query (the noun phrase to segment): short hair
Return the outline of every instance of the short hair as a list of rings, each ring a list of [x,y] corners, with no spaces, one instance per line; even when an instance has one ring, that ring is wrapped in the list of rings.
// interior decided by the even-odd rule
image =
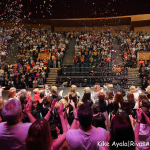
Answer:
[[[87,128],[91,126],[92,122],[93,115],[93,111],[89,105],[87,104],[84,104],[80,105],[80,106],[77,113],[79,122],[80,124],[83,128]]]
[[[40,90],[37,88],[33,90],[34,95],[35,94]]]
[[[13,95],[16,91],[16,88],[13,87],[9,89],[8,92],[8,98],[11,98],[12,97],[12,93]]]
[[[12,122],[19,118],[20,115],[22,111],[21,102],[20,101],[16,99],[11,99],[13,100],[9,100],[4,106],[2,110],[2,115],[4,119],[8,122]]]
[[[84,103],[80,101],[79,101],[77,104],[77,108],[78,108]]]
[[[20,94],[24,94],[27,93],[26,89],[22,89],[20,92]]]

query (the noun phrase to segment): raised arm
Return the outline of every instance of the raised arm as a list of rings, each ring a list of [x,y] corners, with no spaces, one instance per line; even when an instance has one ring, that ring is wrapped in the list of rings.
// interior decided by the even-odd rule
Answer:
[[[68,131],[67,126],[65,122],[65,120],[63,114],[63,107],[64,107],[63,103],[61,103],[59,108],[57,112],[58,112],[58,114],[60,117],[62,126],[63,132],[64,133]]]
[[[23,112],[27,114],[30,121],[32,123],[36,121],[36,119],[32,116],[31,111],[32,103],[32,99],[28,100],[28,102],[24,108]]]
[[[135,137],[135,142],[138,142],[139,134],[139,130],[142,117],[141,114],[142,114],[142,110],[141,109],[137,109],[137,123],[134,131]]]
[[[48,112],[44,118],[45,119],[48,121],[49,121],[49,119],[51,116],[52,111],[54,110],[55,104],[57,100],[55,99],[52,101],[51,108]]]
[[[71,129],[77,129],[77,118],[78,120],[77,113],[77,109],[76,109],[73,101],[71,100],[70,104],[72,105],[74,114],[74,120],[70,128]]]

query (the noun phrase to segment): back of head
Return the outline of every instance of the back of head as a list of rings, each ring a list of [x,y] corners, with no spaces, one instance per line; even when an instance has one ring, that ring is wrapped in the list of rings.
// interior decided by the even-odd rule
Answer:
[[[105,97],[105,94],[102,92],[101,92],[97,94],[97,96],[99,100],[100,101],[104,101]]]
[[[20,101],[19,101],[16,99],[11,99],[13,100],[9,100],[4,106],[2,110],[2,115],[5,120],[9,123],[12,123],[18,119],[19,119],[20,115],[21,117],[22,109],[21,105]]]
[[[123,104],[124,98],[123,100],[123,96],[121,92],[117,92],[115,97],[115,101],[121,104]]]
[[[69,94],[69,98],[71,101],[72,99],[74,103],[77,104],[77,94],[72,92],[70,92]]]
[[[48,107],[46,106],[50,106],[52,100],[49,98],[45,97],[43,100],[43,102],[41,102],[45,105],[44,106]]]
[[[129,145],[125,146],[119,146],[117,149],[116,145],[112,144],[115,142],[116,143],[121,143],[130,141],[134,142],[135,141],[134,132],[128,115],[126,114],[122,114],[124,115],[118,115],[113,118],[111,122],[110,140],[109,142],[110,146],[110,150],[117,150],[115,149],[120,150],[135,150],[135,146],[126,147]]]
[[[58,137],[56,127],[56,125],[52,125],[50,128],[51,135],[53,139],[57,139]]]
[[[88,90],[87,92],[85,92],[82,98],[82,102],[85,103],[89,100],[91,100],[91,94]]]
[[[26,103],[23,101],[27,99],[27,98],[26,94],[21,94],[20,96],[20,100],[21,104],[22,104]]]
[[[8,98],[11,98],[13,95],[14,97],[14,95],[16,92],[16,88],[13,87],[9,89],[8,94]]]
[[[112,99],[113,97],[113,92],[110,90],[109,89],[106,93],[106,95],[108,99]]]
[[[92,122],[93,115],[93,111],[91,107],[87,104],[82,104],[79,108],[77,113],[79,122],[82,127],[86,129],[87,128],[91,126]]]
[[[95,92],[98,92],[100,88],[100,86],[99,85],[95,85],[93,88],[94,93]]]
[[[76,87],[77,89],[76,85],[72,85],[70,89],[70,93],[71,92],[75,93],[76,91]]]
[[[130,91],[127,95],[127,99],[132,102],[134,101],[134,94],[131,92]]]
[[[47,120],[43,119],[39,119],[37,120],[31,125],[29,129],[27,138],[26,139],[26,149],[29,150],[49,150],[51,146],[52,138],[51,140],[50,128],[48,123]]]

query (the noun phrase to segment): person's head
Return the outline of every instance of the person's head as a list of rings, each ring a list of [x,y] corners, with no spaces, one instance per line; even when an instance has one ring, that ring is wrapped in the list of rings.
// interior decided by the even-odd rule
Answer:
[[[21,105],[28,103],[27,102],[27,98],[26,94],[22,94],[20,95],[20,99]]]
[[[50,128],[51,135],[54,140],[57,139],[59,134],[60,134],[60,130],[59,129],[56,125],[52,125]]]
[[[32,107],[34,110],[37,106],[37,101],[38,100],[34,99],[32,101]]]
[[[148,98],[145,94],[141,93],[140,95],[139,93],[138,101],[139,105],[138,103],[139,106],[137,107],[141,107],[142,105],[142,100],[144,99],[148,100]]]
[[[39,94],[39,89],[37,88],[33,90],[34,95],[35,94]]]
[[[57,87],[56,86],[52,86],[51,88],[51,92],[53,97],[57,97],[58,95]]]
[[[9,100],[4,106],[2,110],[2,115],[4,119],[5,120],[6,120],[8,124],[15,124],[19,123],[20,119],[22,115],[22,107],[20,101],[16,99],[11,99],[13,100]]]
[[[77,109],[84,103],[80,101],[80,102],[77,103]]]
[[[101,92],[97,94],[97,96],[99,100],[100,101],[104,101],[105,97],[105,94],[102,92]]]
[[[150,93],[150,87],[149,85],[146,89],[146,91],[149,95]],[[149,66],[150,68],[150,65]],[[149,71],[149,73],[150,73],[150,72]]]
[[[147,116],[149,119],[150,117],[150,115],[149,108],[145,107],[141,107],[141,108]],[[142,113],[142,117],[141,122],[143,124],[147,124],[147,122],[144,115]]]
[[[135,86],[131,86],[130,88],[130,92],[135,93],[137,92]]]
[[[131,92],[130,91],[127,95],[127,99],[132,102],[134,102],[134,94]]]
[[[84,90],[84,94],[86,92],[90,92],[91,91],[90,87],[85,87]]]
[[[8,98],[14,98],[16,94],[16,88],[13,87],[9,89],[8,94]]]
[[[95,92],[98,92],[100,88],[100,86],[99,85],[95,85],[93,88],[94,93]]]
[[[110,150],[117,150],[115,149],[122,150],[127,150],[125,149],[131,150],[135,150],[135,146],[129,146],[131,147],[123,146],[123,145],[118,147],[118,149],[114,144],[113,146],[114,141],[116,143],[122,143],[124,140],[124,142],[133,141],[134,143],[135,139],[134,132],[128,115],[124,114],[120,114],[122,115],[117,115],[112,119],[111,123],[110,138],[109,142],[110,146]]]
[[[112,99],[113,97],[113,92],[110,90],[109,89],[106,93],[106,97],[109,99]]]
[[[48,121],[44,119],[39,119],[37,120],[30,126],[26,140],[26,149],[29,150],[49,150],[51,146],[52,140],[50,131],[50,127]]]
[[[74,103],[77,104],[77,94],[72,92],[70,92],[69,94],[69,98],[70,102],[72,99]]]
[[[123,96],[121,92],[117,92],[115,96],[115,101],[118,103],[122,104],[124,100],[123,97]]]
[[[44,98],[42,103],[43,103],[45,107],[50,107],[51,102],[52,100],[50,98],[46,97]]]
[[[80,106],[77,113],[78,119],[80,124],[82,128],[86,130],[86,129],[90,127],[92,123],[93,113],[93,111],[91,107],[87,104],[84,104],[80,105]]]
[[[82,98],[82,102],[85,103],[90,100],[91,100],[91,94],[88,90],[87,92],[85,92]]]
[[[70,89],[70,93],[71,92],[75,93],[76,91],[76,87],[77,89],[76,85],[72,85]]]

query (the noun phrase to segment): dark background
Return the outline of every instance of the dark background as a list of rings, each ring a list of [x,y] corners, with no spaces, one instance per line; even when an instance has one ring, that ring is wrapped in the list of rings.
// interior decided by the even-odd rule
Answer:
[[[45,4],[43,0],[16,0],[16,4],[14,0],[0,0],[0,18],[7,18],[14,19],[17,17],[21,18],[48,19],[52,19],[73,18],[93,18],[106,17],[123,16],[128,15],[145,14],[149,14],[150,12],[150,0],[143,0],[139,1],[135,0],[45,0]],[[21,11],[23,12],[17,12],[21,9],[19,7],[21,3],[22,4]],[[11,7],[13,11],[11,11],[10,13]]]

